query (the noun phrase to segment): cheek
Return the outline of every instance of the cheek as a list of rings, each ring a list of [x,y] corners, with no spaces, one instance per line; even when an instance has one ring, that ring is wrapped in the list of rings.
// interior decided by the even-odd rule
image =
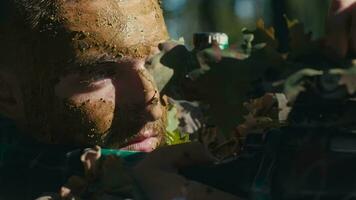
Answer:
[[[98,100],[100,101],[89,102],[85,102],[79,107],[80,111],[84,116],[85,120],[89,127],[91,132],[93,132],[101,134],[107,132],[111,127],[114,116],[115,105],[111,102],[106,102],[103,100]]]
[[[78,81],[76,81],[75,77],[69,77],[58,84],[55,89],[56,95],[58,99],[62,102],[67,102],[66,107],[69,109],[64,109],[67,114],[65,116],[73,116],[73,119],[68,119],[68,121],[76,121],[80,120],[80,122],[72,125],[81,126],[77,129],[79,129],[96,134],[102,134],[106,132],[111,126],[114,115],[115,105],[115,88],[113,84],[111,79],[104,79],[91,84],[90,86],[85,86],[78,84]],[[71,113],[77,113],[72,115]]]
[[[58,113],[60,114],[58,119],[57,124],[54,128],[56,128],[57,132],[63,140],[65,142],[73,142],[78,144],[91,145],[97,144],[102,145],[105,140],[106,133],[111,127],[113,119],[114,108],[114,104],[111,102],[105,102],[100,100],[98,101],[90,101],[84,102],[79,105],[72,102],[68,102],[58,109],[60,109]]]
[[[103,133],[107,131],[111,126],[114,115],[115,107],[115,89],[112,84],[108,84],[103,87],[92,92],[82,93],[76,94],[69,98],[66,99],[73,104],[73,106],[77,107],[85,120],[84,121],[90,125],[91,131],[94,131],[98,133]]]

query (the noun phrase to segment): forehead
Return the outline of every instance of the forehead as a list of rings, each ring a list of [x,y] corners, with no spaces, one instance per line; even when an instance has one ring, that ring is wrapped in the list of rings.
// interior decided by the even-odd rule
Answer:
[[[162,13],[157,0],[72,0],[63,2],[60,14],[64,24],[65,28],[71,32],[71,41],[77,52],[77,54],[83,57],[89,57],[93,54],[104,53],[119,57],[127,55],[137,57],[142,57],[148,54],[151,48],[157,46],[159,42],[166,40],[168,36]]]

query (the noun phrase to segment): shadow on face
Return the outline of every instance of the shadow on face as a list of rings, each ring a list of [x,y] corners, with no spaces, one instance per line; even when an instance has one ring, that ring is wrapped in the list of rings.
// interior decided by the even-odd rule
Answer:
[[[117,148],[125,147],[149,139],[148,144],[144,143],[137,147],[132,147],[132,150],[148,151],[153,149],[161,142],[165,124],[164,115],[164,108],[160,102],[160,98],[153,80],[144,67],[144,63],[142,59],[128,59],[123,61],[109,62],[93,66],[90,70],[86,70],[81,72],[73,72],[61,78],[55,89],[58,98],[58,113],[63,117],[59,120],[61,126],[66,128],[65,133],[76,133],[73,135],[66,135],[66,140],[75,140],[79,143],[86,144],[99,144]]]
[[[159,5],[156,0],[133,0],[129,1],[101,0],[87,1],[63,1],[59,3],[41,3],[37,5],[26,5],[26,12],[31,14],[25,18],[30,21],[29,28],[28,50],[25,56],[30,60],[26,67],[26,81],[23,80],[25,111],[30,130],[40,132],[33,135],[45,143],[59,143],[81,145],[90,145],[97,144],[111,147],[147,151],[156,147],[161,141],[164,124],[164,109],[159,100],[160,98],[153,80],[144,67],[145,61],[159,43],[167,39],[167,32]]]

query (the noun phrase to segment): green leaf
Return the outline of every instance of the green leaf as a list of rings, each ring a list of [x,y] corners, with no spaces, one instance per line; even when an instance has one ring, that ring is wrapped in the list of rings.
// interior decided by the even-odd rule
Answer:
[[[166,135],[167,140],[166,141],[168,145],[174,145],[190,142],[189,134],[182,134],[177,130],[172,132],[167,132]]]

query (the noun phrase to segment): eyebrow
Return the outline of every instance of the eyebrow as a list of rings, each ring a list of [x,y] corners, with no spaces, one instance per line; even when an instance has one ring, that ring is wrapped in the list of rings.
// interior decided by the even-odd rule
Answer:
[[[105,54],[103,55],[89,59],[88,59],[84,62],[82,62],[76,63],[82,66],[94,66],[99,64],[108,63],[112,63],[116,62],[117,63],[121,62],[125,60],[123,57],[115,57]]]
[[[108,63],[119,63],[125,60],[126,59],[120,58],[113,58],[112,56],[106,55],[101,55],[101,56],[90,58],[92,59],[86,59],[84,62],[83,60],[79,61],[70,61],[65,64],[65,70],[64,70],[66,73],[71,72],[77,72],[90,70],[95,69],[99,66]]]
[[[93,56],[90,58],[85,60],[75,61],[70,61],[65,64],[65,66],[64,73],[77,72],[78,72],[95,69],[99,66],[108,63],[119,63],[123,62],[127,59],[129,58],[125,57],[115,57],[111,55],[107,54],[103,54],[98,56]],[[147,56],[148,58],[156,54],[152,53],[154,54]]]

